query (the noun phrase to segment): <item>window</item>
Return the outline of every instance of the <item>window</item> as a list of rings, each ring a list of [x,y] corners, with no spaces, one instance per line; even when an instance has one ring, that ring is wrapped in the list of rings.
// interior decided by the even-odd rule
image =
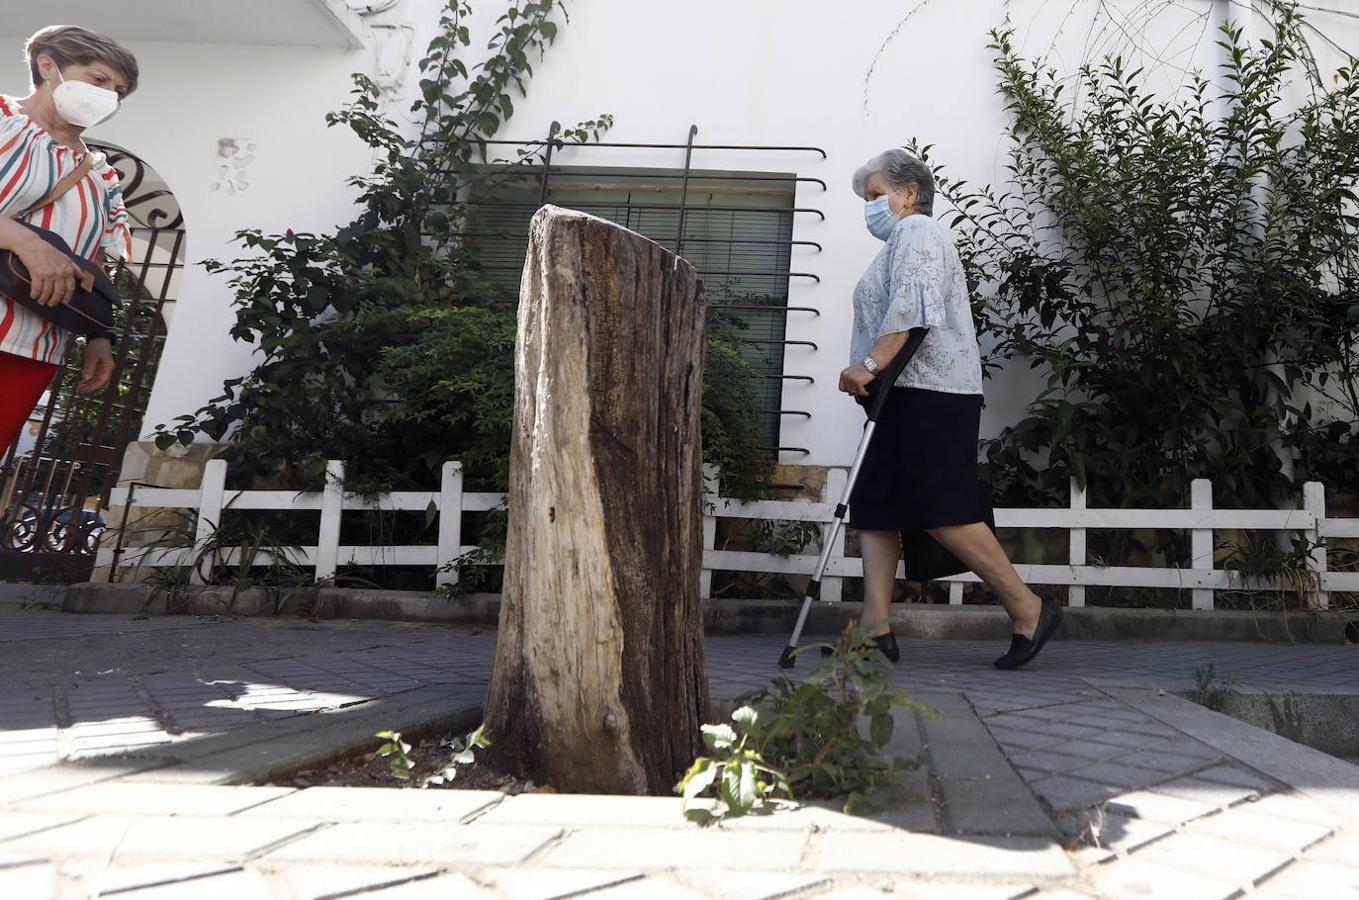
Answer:
[[[792,176],[779,174],[690,171],[686,191],[683,173],[675,170],[553,168],[548,181],[547,202],[585,212],[620,224],[674,251],[679,237],[681,196],[684,200],[684,234],[679,243],[681,255],[693,264],[705,282],[709,303],[739,323],[744,356],[759,375],[753,387],[769,450],[778,447],[795,181]],[[475,188],[470,199],[477,214],[473,232],[489,281],[508,298],[517,298],[530,221],[544,193],[540,173]]]

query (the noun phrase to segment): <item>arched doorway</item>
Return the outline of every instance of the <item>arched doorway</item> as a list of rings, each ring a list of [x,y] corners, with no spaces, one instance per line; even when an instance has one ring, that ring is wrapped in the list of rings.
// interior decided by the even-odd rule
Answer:
[[[138,436],[166,334],[166,321],[175,301],[185,253],[183,219],[173,194],[160,176],[136,155],[115,146],[91,144],[91,148],[104,152],[119,173],[132,226],[133,260],[118,264],[115,279],[125,303],[118,313],[119,340],[114,350],[116,374],[105,389],[88,397],[75,392],[83,359],[80,346],[74,346],[22,436],[0,462],[0,579],[80,581],[89,578],[99,538],[107,525],[104,512],[127,445]]]

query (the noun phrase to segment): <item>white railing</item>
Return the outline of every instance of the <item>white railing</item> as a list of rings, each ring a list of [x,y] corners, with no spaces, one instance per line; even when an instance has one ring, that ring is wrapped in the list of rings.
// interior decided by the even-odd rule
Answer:
[[[1322,483],[1306,483],[1303,508],[1292,510],[1214,510],[1211,482],[1195,480],[1189,509],[1089,509],[1083,492],[1073,482],[1070,508],[996,508],[997,528],[1067,530],[1070,536],[1070,563],[1063,565],[1015,564],[1020,576],[1030,584],[1069,586],[1069,605],[1084,606],[1087,586],[1190,590],[1193,609],[1212,609],[1216,590],[1279,590],[1279,584],[1243,582],[1238,573],[1214,566],[1214,530],[1255,530],[1303,533],[1312,546],[1309,602],[1318,609],[1328,607],[1330,592],[1359,592],[1359,572],[1329,572],[1323,539],[1359,539],[1359,518],[1327,518]],[[317,544],[296,548],[297,564],[314,567],[317,582],[333,579],[340,565],[379,566],[426,566],[437,569],[436,583],[453,584],[457,574],[445,564],[476,548],[462,544],[462,513],[496,509],[504,500],[500,493],[464,493],[460,463],[445,463],[439,491],[401,491],[370,498],[344,492],[344,465],[336,460],[328,464],[326,488],[319,492],[225,490],[226,462],[209,461],[199,490],[118,487],[112,493],[110,525],[122,522],[122,507],[148,508],[197,509],[196,547],[157,549],[126,547],[116,554],[118,568],[188,565],[206,545],[224,510],[321,511]],[[718,518],[829,523],[847,476],[843,469],[831,469],[820,500],[738,502],[717,496],[710,473],[704,529],[702,596],[709,596],[714,571],[810,576],[818,557],[716,549]],[[1089,565],[1086,560],[1086,530],[1178,529],[1191,531],[1191,567],[1185,568]],[[345,510],[427,511],[432,505],[438,512],[437,543],[417,546],[343,546],[339,544],[341,514]],[[843,529],[831,555],[821,596],[828,601],[839,600],[843,578],[862,577],[862,560],[845,556]],[[950,603],[961,604],[964,584],[979,581],[970,573],[950,578]],[[116,562],[109,534],[95,564],[107,568]],[[229,565],[238,562],[238,552],[221,560]]]

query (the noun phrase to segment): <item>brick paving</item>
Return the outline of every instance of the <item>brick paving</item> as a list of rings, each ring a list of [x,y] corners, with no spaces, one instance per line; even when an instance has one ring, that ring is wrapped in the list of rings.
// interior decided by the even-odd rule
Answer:
[[[1194,670],[1212,664],[1240,690],[1359,695],[1359,656],[1348,646],[1268,644],[1057,642],[1027,671],[1004,673],[990,667],[998,645],[967,641],[905,641],[896,681],[942,711],[937,721],[899,720],[897,748],[927,760],[910,801],[874,820],[812,807],[701,830],[683,823],[671,798],[605,798],[460,792],[225,786],[232,769],[260,752],[244,736],[266,734],[296,753],[328,740],[317,719],[408,698],[485,695],[495,636],[441,626],[71,615],[0,606],[0,897],[94,896],[152,897],[873,897],[1134,897],[1359,897],[1359,769],[1165,695],[1194,688]],[[776,675],[779,637],[710,637],[708,660],[714,695],[729,698]],[[214,764],[162,768],[159,761],[216,742]]]

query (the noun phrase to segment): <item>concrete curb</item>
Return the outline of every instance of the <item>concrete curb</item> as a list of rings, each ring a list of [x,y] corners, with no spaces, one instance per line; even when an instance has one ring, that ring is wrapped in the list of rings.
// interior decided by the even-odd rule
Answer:
[[[499,594],[474,594],[452,600],[421,592],[328,588],[300,597],[254,589],[236,592],[223,588],[206,587],[190,590],[175,614],[236,616],[307,615],[322,619],[356,619],[435,623],[491,628],[499,624]],[[1256,612],[1099,608],[1067,608],[1061,637],[1076,640],[1126,640],[1345,643],[1346,617],[1338,613],[1316,612],[1260,613]],[[998,607],[897,604],[893,617],[901,637],[922,640],[1005,640],[1009,633],[1008,619]],[[706,631],[710,634],[787,634],[794,625],[799,604],[784,600],[709,600],[704,607]],[[150,602],[152,587],[139,584],[84,583],[67,586],[61,606],[66,612],[139,614],[168,612],[163,598]],[[807,623],[807,634],[835,634],[858,618],[861,603],[814,604]]]
[[[262,723],[141,753],[134,752],[86,759],[57,768],[97,768],[108,765],[138,769],[134,774],[115,776],[127,781],[225,785],[258,784],[286,776],[299,769],[320,765],[377,747],[376,731],[397,730],[408,740],[472,730],[481,719],[482,705],[443,686],[432,686],[327,711]]]

